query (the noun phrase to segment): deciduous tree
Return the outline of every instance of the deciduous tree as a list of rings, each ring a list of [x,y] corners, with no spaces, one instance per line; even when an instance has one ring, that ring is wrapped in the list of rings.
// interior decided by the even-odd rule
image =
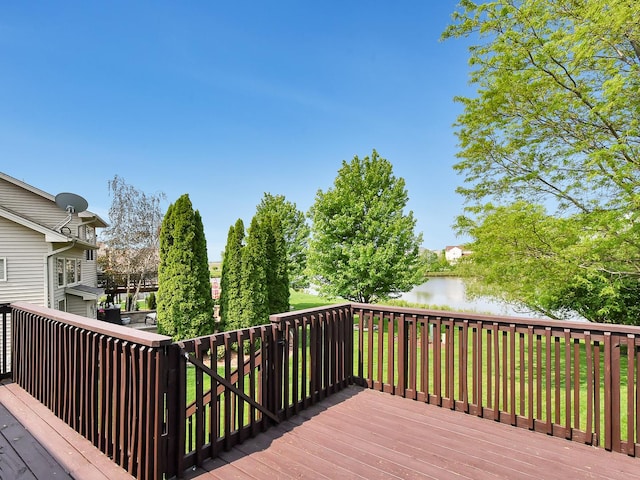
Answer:
[[[459,190],[468,202],[467,214],[457,220],[459,230],[475,239],[471,267],[488,290],[548,314],[576,308],[591,320],[630,322],[638,321],[611,312],[622,312],[629,303],[639,302],[637,283],[640,275],[639,195],[640,189],[640,32],[640,4],[623,0],[561,0],[553,2],[538,0],[506,0],[476,4],[468,0],[462,1],[444,38],[470,36],[480,39],[470,50],[471,81],[478,91],[474,97],[458,99],[465,109],[456,122],[460,148],[457,168],[466,182]]]
[[[313,221],[309,257],[309,267],[313,274],[313,281],[324,295],[337,296],[360,302],[370,302],[395,296],[422,282],[424,277],[419,251],[423,235],[414,233],[416,223],[412,212],[404,213],[408,199],[404,179],[393,176],[391,163],[377,154],[375,149],[371,156],[361,159],[356,156],[348,163],[344,160],[332,187],[325,192],[319,190],[309,215]]]
[[[123,178],[116,175],[108,184],[112,201],[109,211],[110,226],[102,233],[106,252],[97,259],[103,270],[112,280],[108,283],[125,283],[128,295],[130,285],[135,282],[134,300],[137,299],[140,289],[144,281],[157,277],[159,257],[158,252],[160,227],[163,216],[160,204],[165,198],[164,193],[148,194],[127,183]]]

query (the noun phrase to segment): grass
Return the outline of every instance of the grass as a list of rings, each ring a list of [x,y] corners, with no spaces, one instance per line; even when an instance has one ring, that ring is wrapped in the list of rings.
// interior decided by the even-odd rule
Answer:
[[[344,302],[342,299],[329,299],[315,295],[293,290],[291,290],[290,299],[291,310],[301,310],[325,306]]]
[[[504,412],[516,412],[519,416],[527,417],[531,408],[535,419],[547,419],[545,390],[551,388],[553,423],[564,426],[567,421],[566,394],[571,396],[569,420],[573,427],[586,431],[587,405],[587,377],[584,340],[566,347],[562,340],[559,353],[560,376],[556,379],[555,370],[556,347],[550,351],[552,375],[551,384],[547,386],[546,375],[546,348],[544,341],[540,349],[534,341],[533,348],[533,365],[537,366],[539,354],[542,375],[540,383],[537,382],[537,367],[530,373],[527,367],[530,346],[527,339],[521,344],[518,336],[513,346],[515,363],[514,368],[515,378],[513,382],[509,379],[506,385],[508,392],[506,396],[502,381],[503,371],[497,386],[494,372],[490,374],[487,368],[487,361],[495,368],[494,360],[487,358],[489,336],[485,330],[482,335],[482,405],[490,406],[495,398],[489,398],[490,385],[493,392],[500,387],[500,410]],[[386,383],[388,372],[388,323],[384,321],[381,330],[365,331],[364,350],[361,354],[364,362],[363,377]],[[448,395],[460,400],[461,384],[466,383],[470,392],[472,383],[472,359],[473,344],[470,330],[468,339],[469,343],[466,370],[466,379],[460,376],[461,366],[459,329],[455,328],[453,333],[456,337],[452,354],[454,367],[453,372],[454,380],[453,391],[446,392],[447,386],[445,380],[446,352],[443,344],[441,351],[442,376],[441,381],[442,396]],[[340,303],[340,300],[331,300],[300,292],[292,292],[290,302],[294,310],[306,309]],[[622,440],[626,440],[627,424],[626,412],[627,396],[627,357],[621,354],[620,417]],[[298,366],[289,361],[289,401],[296,401],[292,397],[293,368],[302,369],[302,356],[306,357],[307,380],[310,374],[310,353],[299,350]],[[599,390],[601,435],[604,430],[604,358],[601,345],[599,358],[601,381]],[[542,388],[542,403],[538,406],[535,399],[530,404],[528,387],[520,387],[520,378],[528,380],[531,374],[536,394],[538,388]],[[436,388],[433,377],[434,349],[431,345],[428,352],[430,370],[427,390],[433,394]],[[188,403],[195,398],[195,373],[189,368],[187,392]],[[575,387],[574,378],[577,374],[579,403],[578,424],[574,424],[574,397]],[[378,353],[380,332],[384,333],[382,344],[385,351],[382,356],[382,376],[378,379]],[[354,330],[354,373],[358,375],[358,330]],[[426,374],[419,365],[421,356],[419,344],[413,355],[418,359],[417,386],[421,383],[422,375]],[[393,367],[393,383],[397,382],[398,375],[397,356],[397,335],[392,335],[397,362]],[[566,349],[568,347],[571,366],[568,378],[565,371]],[[368,373],[368,357],[370,345],[373,350],[373,369]],[[573,364],[576,348],[580,359],[579,369],[575,369]],[[204,374],[204,391],[209,390],[210,378]],[[303,391],[302,375],[298,375],[298,390]],[[502,340],[500,340],[500,369],[502,369]],[[218,373],[224,376],[224,367],[218,367]],[[248,423],[248,407],[245,411],[245,424]],[[510,401],[512,388],[515,396],[515,402]],[[525,364],[520,363],[522,349]],[[512,345],[507,341],[509,353]],[[471,391],[468,400],[472,402]],[[559,411],[554,410],[559,403]],[[440,335],[436,333],[435,338],[439,339]],[[602,435],[599,443],[604,442]]]
[[[513,412],[522,417],[532,416],[545,422],[547,416],[545,391],[550,388],[552,401],[550,413],[554,424],[565,426],[568,420],[572,427],[584,431],[588,430],[587,419],[588,392],[587,387],[586,347],[583,340],[566,347],[562,341],[558,354],[559,378],[555,373],[556,357],[555,346],[550,351],[551,384],[547,385],[545,374],[546,368],[546,346],[541,344],[539,360],[537,343],[533,344],[533,371],[528,371],[529,346],[526,339],[522,347],[518,338],[514,346],[514,379],[508,378],[505,391],[503,382],[503,370],[497,387],[494,370],[489,376],[487,365],[488,337],[486,330],[482,337],[482,371],[481,375],[482,395],[481,404],[486,407],[492,406],[494,399],[489,397],[489,386],[494,393],[496,388],[500,388],[499,409],[504,412]],[[388,338],[385,325],[383,329],[383,362],[381,376],[378,371],[379,331],[365,332],[364,346],[362,354],[363,364],[363,377],[386,383],[388,379]],[[453,358],[453,390],[448,393],[445,376],[446,356],[444,343],[441,349],[442,373],[440,387],[442,396],[463,400],[461,393],[461,383],[466,382],[471,402],[473,344],[470,333],[469,338],[466,377],[460,377],[461,360],[457,337],[454,343]],[[628,368],[626,355],[621,355],[620,362],[621,381],[620,388],[620,428],[622,441],[627,440],[627,380]],[[599,365],[600,369],[600,378],[598,399],[600,404],[599,419],[601,437],[600,443],[604,443],[604,346],[600,345]],[[429,366],[427,390],[432,394],[436,391],[433,372],[434,350],[431,346],[428,352]],[[414,356],[417,360],[416,383],[419,391],[422,378],[425,374],[420,365],[421,352],[419,343]],[[358,374],[358,354],[356,333],[354,355],[354,374]],[[578,380],[578,413],[574,402],[576,376]],[[370,344],[372,348],[373,367],[369,372],[368,363]],[[569,348],[570,368],[568,376],[566,370],[566,348]],[[394,367],[392,384],[397,383],[398,375],[397,361]],[[576,347],[579,353],[579,368],[575,369],[574,356]],[[537,364],[540,359],[541,376],[538,384]],[[541,403],[537,404],[538,387],[542,393]],[[566,395],[570,395],[570,410],[567,412]],[[500,342],[500,367],[502,370],[502,346]],[[534,382],[533,390],[529,392],[528,381]],[[397,356],[397,337],[393,346]],[[491,368],[495,367],[492,351]],[[511,401],[512,390],[515,402]],[[524,360],[521,364],[521,352]],[[521,377],[524,383],[521,387]]]

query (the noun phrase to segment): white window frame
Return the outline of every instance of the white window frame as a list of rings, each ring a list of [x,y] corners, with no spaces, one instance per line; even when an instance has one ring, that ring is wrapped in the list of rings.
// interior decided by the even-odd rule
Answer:
[[[7,261],[6,257],[0,257],[0,281],[7,281]]]
[[[57,287],[64,287],[65,283],[66,271],[66,262],[64,258],[58,257],[56,260],[56,271]]]
[[[82,259],[75,257],[56,257],[55,271],[56,279],[58,288],[69,286],[80,283],[82,278],[81,268],[82,270]]]
[[[65,262],[65,285],[69,285],[77,283],[76,279],[77,277],[76,262],[74,258],[67,258]]]

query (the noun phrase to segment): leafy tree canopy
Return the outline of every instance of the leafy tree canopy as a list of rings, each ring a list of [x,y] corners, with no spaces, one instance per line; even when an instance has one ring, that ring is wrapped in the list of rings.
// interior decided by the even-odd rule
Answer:
[[[487,289],[549,314],[575,308],[592,320],[627,322],[638,321],[621,314],[626,305],[639,301],[637,284],[640,271],[638,208],[640,201],[640,22],[640,3],[623,0],[557,0],[505,0],[478,4],[464,0],[454,15],[452,24],[444,34],[444,38],[472,36],[480,41],[470,48],[471,82],[478,89],[474,98],[456,98],[465,107],[457,122],[460,151],[456,167],[466,182],[459,190],[468,202],[467,214],[457,220],[459,231],[474,238],[471,271],[478,275]]]
[[[374,150],[371,156],[360,160],[356,155],[350,163],[344,161],[334,182],[334,186],[326,191],[318,191],[309,215],[313,222],[309,256],[309,268],[313,275],[313,281],[324,295],[337,296],[360,302],[370,302],[398,295],[424,280],[419,250],[423,235],[414,233],[416,223],[412,212],[404,213],[408,198],[404,180],[393,175],[391,163],[382,157]]]
[[[268,214],[277,216],[282,226],[288,261],[288,275],[291,287],[295,289],[300,289],[308,286],[308,280],[305,273],[306,269],[309,234],[310,230],[306,222],[305,214],[297,209],[296,204],[291,202],[287,201],[283,195],[273,195],[269,193],[265,193],[260,203],[257,207],[256,213],[259,217]]]

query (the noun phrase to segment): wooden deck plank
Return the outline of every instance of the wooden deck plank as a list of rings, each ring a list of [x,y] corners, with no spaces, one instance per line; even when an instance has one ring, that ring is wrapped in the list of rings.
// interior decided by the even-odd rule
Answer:
[[[614,461],[621,454],[613,454],[602,449],[573,442],[539,433],[527,432],[526,430],[467,415],[459,418],[460,413],[415,402],[408,402],[399,396],[392,399],[384,399],[384,408],[388,416],[392,412],[398,416],[397,422],[410,421],[406,428],[410,428],[419,422],[423,422],[441,438],[447,436],[469,444],[485,444],[484,452],[506,458],[510,462],[516,461],[521,462],[523,467],[535,465],[543,457],[546,466],[559,474],[563,471],[570,475],[587,470],[601,472],[599,478],[640,478],[640,459],[631,459],[632,463]],[[360,398],[362,408],[378,408],[378,404],[372,396],[364,396]],[[574,462],[567,462],[568,455]]]
[[[48,409],[15,383],[8,383],[0,387],[0,402],[29,432],[73,478],[79,479],[114,480],[130,480],[134,478],[103,454],[87,440],[58,418]]]
[[[65,470],[38,442],[7,409],[4,405],[0,404],[0,479],[49,479],[54,478],[63,480],[71,478]]]
[[[508,479],[555,478],[640,479],[640,459],[634,458],[543,434],[371,390],[351,387],[330,397],[225,454],[223,458],[206,464],[208,473],[201,469],[192,473],[189,478],[334,478],[469,478]]]
[[[442,428],[435,428],[433,421],[423,422],[426,417],[416,416],[395,415],[390,403],[397,403],[398,409],[407,404],[406,400],[399,397],[394,397],[402,402],[384,400],[383,404],[375,403],[369,405],[375,409],[384,408],[384,415],[369,421],[365,428],[384,435],[388,432],[394,432],[395,425],[403,425],[402,431],[396,435],[392,433],[390,439],[393,443],[395,449],[402,450],[413,455],[420,455],[422,446],[412,444],[411,439],[418,439],[426,435],[437,440],[428,443],[429,456],[437,457],[435,461],[448,463],[448,459],[455,458],[457,464],[452,470],[461,472],[461,465],[465,465],[472,469],[477,469],[486,474],[510,478],[515,474],[537,478],[537,474],[533,472],[526,474],[527,462],[529,467],[535,466],[535,459],[524,462],[518,447],[511,443],[505,442],[497,448],[487,435],[478,435],[471,438],[465,431],[451,436],[451,422],[443,423]],[[555,468],[558,474],[573,476],[582,471],[566,463],[564,455],[558,452],[561,457]],[[345,405],[345,411],[341,413],[344,421],[348,420],[349,414],[358,415],[355,404]],[[475,446],[473,450],[468,449],[470,442]],[[545,455],[547,461],[550,461],[549,456]],[[462,456],[459,452],[466,452]],[[359,403],[360,408],[364,405]]]

